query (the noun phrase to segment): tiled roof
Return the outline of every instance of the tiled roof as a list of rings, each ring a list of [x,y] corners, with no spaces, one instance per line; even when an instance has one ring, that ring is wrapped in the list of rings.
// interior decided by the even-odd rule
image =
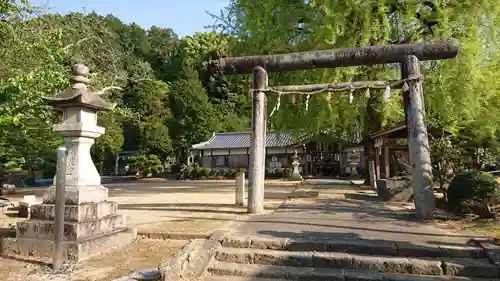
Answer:
[[[230,132],[226,133],[214,133],[212,137],[208,141],[198,144],[191,146],[195,149],[220,149],[243,148],[249,148],[251,143],[251,132]],[[292,132],[267,132],[266,143],[266,147],[281,147],[290,146],[296,143],[294,141]]]

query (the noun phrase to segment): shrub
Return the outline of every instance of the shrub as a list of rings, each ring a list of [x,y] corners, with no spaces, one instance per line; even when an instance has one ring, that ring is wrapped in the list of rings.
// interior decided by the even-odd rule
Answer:
[[[291,168],[285,168],[284,171],[284,177],[291,177],[292,175],[293,169]]]
[[[196,169],[196,173],[195,178],[198,179],[203,176],[204,176],[204,169],[206,168],[201,167],[197,167]]]
[[[212,168],[210,174],[210,176],[215,177],[217,177],[219,174],[220,170],[217,168]]]
[[[222,170],[221,168],[220,174],[222,177],[226,177],[228,175],[229,171],[227,168],[223,168]]]
[[[157,156],[155,155],[151,155],[147,156],[142,156],[132,157],[132,165],[133,169],[137,171],[140,175],[144,177],[148,176],[148,174],[155,172],[157,173],[161,171],[162,167],[163,167],[161,162]]]
[[[172,173],[177,174],[175,173],[180,173],[182,168],[181,167],[181,163],[177,162],[176,163],[172,165],[170,169]]]
[[[282,168],[277,168],[276,170],[275,168],[275,172],[274,176],[277,178],[281,178],[284,177],[284,169]]]
[[[230,169],[228,173],[228,177],[233,178],[236,176],[237,170],[235,169]]]
[[[244,168],[241,168],[237,169],[237,172],[242,172],[246,174],[247,174],[247,170]]]
[[[200,173],[198,175],[199,177],[203,177],[207,178],[210,174],[211,170],[210,168],[201,168]]]
[[[265,177],[268,178],[274,178],[276,175],[276,170],[271,168],[267,168],[265,173]]]
[[[461,214],[467,214],[465,213],[476,214],[483,216],[488,216],[492,214],[484,214],[489,212],[488,205],[500,203],[500,185],[490,173],[473,171],[456,175],[451,182],[447,191],[448,205],[448,209],[453,212]]]

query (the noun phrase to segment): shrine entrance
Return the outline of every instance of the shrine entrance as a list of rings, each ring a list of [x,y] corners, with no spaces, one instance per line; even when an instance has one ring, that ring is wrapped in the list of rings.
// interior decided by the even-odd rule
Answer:
[[[424,120],[425,114],[422,84],[423,78],[420,72],[420,60],[430,60],[449,59],[457,56],[459,45],[455,40],[431,44],[405,44],[329,50],[286,54],[225,58],[217,60],[209,61],[207,66],[214,72],[229,74],[238,74],[253,73],[252,91],[253,101],[251,155],[249,174],[250,179],[248,212],[254,214],[262,213],[264,209],[264,191],[265,147],[267,123],[267,94],[278,94],[278,103],[281,95],[291,94],[298,95],[306,95],[306,111],[310,95],[316,94],[328,94],[336,92],[351,91],[351,97],[354,89],[385,89],[398,88],[403,89],[405,116],[408,130],[408,146],[410,154],[412,185],[414,192],[416,214],[419,219],[430,219],[433,215],[435,203],[432,185],[432,170],[430,158],[427,130]],[[297,85],[273,87],[268,86],[268,72],[278,72],[322,68],[328,68],[383,64],[400,62],[402,71],[401,79],[396,81],[362,81],[331,84]]]

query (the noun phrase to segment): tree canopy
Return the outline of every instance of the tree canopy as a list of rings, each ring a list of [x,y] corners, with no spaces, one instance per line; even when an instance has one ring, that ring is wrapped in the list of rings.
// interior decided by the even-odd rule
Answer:
[[[38,169],[50,159],[61,140],[52,133],[51,126],[61,118],[42,101],[69,87],[68,77],[72,64],[84,63],[91,69],[92,91],[108,87],[105,97],[119,104],[117,110],[99,115],[99,122],[107,131],[91,150],[96,162],[111,163],[115,153],[122,150],[135,150],[159,156],[180,155],[192,144],[206,140],[213,131],[237,131],[249,129],[251,117],[251,97],[249,93],[249,76],[227,76],[220,73],[208,74],[203,67],[203,61],[230,56],[264,54],[373,45],[424,42],[453,38],[460,40],[461,50],[458,59],[425,63],[423,70],[425,76],[424,91],[428,123],[469,138],[474,145],[491,146],[497,142],[500,125],[500,117],[496,113],[500,96],[500,54],[499,47],[500,7],[496,0],[475,1],[469,0],[400,1],[396,0],[297,1],[283,0],[232,0],[220,15],[214,15],[218,20],[213,32],[202,32],[181,38],[171,29],[153,26],[146,30],[136,24],[126,24],[113,15],[72,13],[67,15],[42,14],[26,1],[9,0],[0,2],[0,163],[22,156],[29,168]],[[389,102],[383,101],[383,91],[360,90],[353,93],[355,98],[350,103],[348,93],[317,94],[308,100],[303,96],[282,96],[279,108],[269,121],[269,127],[277,130],[300,129],[316,132],[327,130],[340,141],[346,141],[353,131],[362,130],[365,136],[384,127],[404,122],[401,93],[393,89]],[[394,79],[399,79],[399,65],[385,65],[302,71],[271,74],[269,85],[280,85]],[[277,95],[270,95],[268,109],[270,114],[277,101]]]

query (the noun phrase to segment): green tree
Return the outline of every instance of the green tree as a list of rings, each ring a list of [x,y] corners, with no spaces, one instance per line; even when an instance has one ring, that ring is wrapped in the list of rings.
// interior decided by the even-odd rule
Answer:
[[[172,118],[169,127],[169,132],[172,137],[172,145],[177,148],[182,155],[189,146],[196,143],[204,141],[210,136],[212,132],[218,130],[212,104],[210,103],[206,92],[200,80],[196,71],[190,67],[186,67],[182,74],[182,78],[172,83],[169,96],[169,105],[172,112]]]

